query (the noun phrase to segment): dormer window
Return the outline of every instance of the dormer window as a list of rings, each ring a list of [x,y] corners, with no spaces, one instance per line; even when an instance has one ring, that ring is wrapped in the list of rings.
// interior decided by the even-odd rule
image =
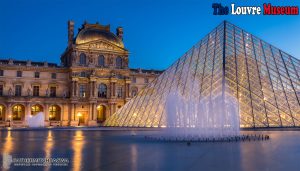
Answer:
[[[79,61],[80,65],[86,65],[86,55],[83,53],[81,53],[80,56],[80,60]]]
[[[103,67],[105,66],[105,59],[103,55],[100,55],[98,58],[98,66]]]
[[[39,78],[40,77],[40,73],[39,72],[35,72],[34,75],[35,78]]]
[[[56,79],[57,78],[57,74],[55,73],[51,73],[51,77],[52,79]]]
[[[116,68],[122,68],[122,58],[121,57],[117,57],[116,60]]]
[[[16,77],[17,76],[18,77],[22,77],[22,71],[17,71]]]

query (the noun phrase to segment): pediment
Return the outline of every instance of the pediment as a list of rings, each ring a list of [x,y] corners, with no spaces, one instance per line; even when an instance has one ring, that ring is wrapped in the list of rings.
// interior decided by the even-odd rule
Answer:
[[[114,44],[107,41],[101,40],[97,40],[95,41],[86,43],[78,45],[76,46],[79,48],[89,49],[96,50],[100,50],[113,51],[117,51],[122,52],[127,51],[127,50]]]

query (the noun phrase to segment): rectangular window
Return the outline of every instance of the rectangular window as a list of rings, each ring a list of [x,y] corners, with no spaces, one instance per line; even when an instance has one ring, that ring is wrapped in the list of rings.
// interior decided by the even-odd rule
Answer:
[[[0,85],[0,96],[3,96],[3,89],[4,89],[3,85]]]
[[[22,94],[22,86],[20,85],[16,85],[15,88],[15,96],[21,96]]]
[[[35,72],[34,75],[35,78],[40,78],[40,73],[39,72]]]
[[[136,77],[132,77],[132,83],[136,83]]]
[[[4,70],[0,70],[0,76],[4,76]]]
[[[22,77],[22,71],[17,71],[17,75],[15,76],[19,77]]]
[[[86,86],[84,85],[80,85],[79,89],[79,93],[80,97],[86,97]]]
[[[147,78],[145,78],[144,81],[144,83],[148,84],[149,83],[149,79]]]
[[[50,87],[50,97],[56,97],[56,87]]]
[[[118,87],[117,90],[117,97],[119,98],[123,97],[123,92],[122,87]]]
[[[52,73],[51,76],[52,79],[56,79],[57,78],[57,74],[56,73]]]
[[[86,73],[85,72],[81,72],[80,75],[80,77],[86,77]]]
[[[39,96],[39,86],[33,86],[33,96]]]

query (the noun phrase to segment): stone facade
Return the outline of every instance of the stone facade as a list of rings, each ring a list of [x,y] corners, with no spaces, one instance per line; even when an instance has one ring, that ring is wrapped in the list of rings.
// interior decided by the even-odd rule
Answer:
[[[158,76],[163,71],[138,69],[131,69],[128,67],[129,57],[129,51],[124,47],[123,40],[123,28],[117,27],[116,35],[110,31],[110,26],[105,26],[98,24],[92,24],[84,23],[74,38],[74,22],[68,21],[68,45],[61,57],[61,65],[44,62],[21,61],[15,60],[0,60],[0,126],[26,126],[26,117],[30,117],[40,112],[44,113],[46,126],[76,126],[80,125],[91,126],[95,126],[99,125],[115,112],[134,96],[146,85]]]

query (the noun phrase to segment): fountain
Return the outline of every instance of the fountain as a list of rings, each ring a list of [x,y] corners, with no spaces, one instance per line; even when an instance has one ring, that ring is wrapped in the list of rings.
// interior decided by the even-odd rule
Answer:
[[[212,93],[206,96],[202,96],[199,91],[194,91],[200,89],[198,82],[199,80],[190,81],[184,93],[176,88],[171,89],[166,98],[165,106],[166,118],[167,122],[166,127],[159,134],[159,136],[167,140],[178,141],[207,140],[218,140],[225,139],[229,137],[240,137],[240,128],[238,106],[236,99],[230,96],[226,95],[222,91],[218,91],[214,94]]]
[[[26,119],[28,126],[29,127],[44,127],[45,120],[44,113],[42,112],[41,112],[37,113],[37,114],[33,116],[34,115],[28,115],[27,114]]]
[[[162,129],[159,133],[144,137],[149,140],[171,142],[187,142],[188,147],[191,142],[231,142],[244,141],[269,140],[269,135],[240,135],[240,128],[238,106],[237,100],[233,97],[229,96],[225,96],[225,100],[221,93],[213,96],[214,98],[209,97],[198,99],[192,97],[200,97],[201,94],[190,97],[185,97],[177,91],[171,91],[166,99],[166,108],[165,106],[167,121],[166,128]]]

